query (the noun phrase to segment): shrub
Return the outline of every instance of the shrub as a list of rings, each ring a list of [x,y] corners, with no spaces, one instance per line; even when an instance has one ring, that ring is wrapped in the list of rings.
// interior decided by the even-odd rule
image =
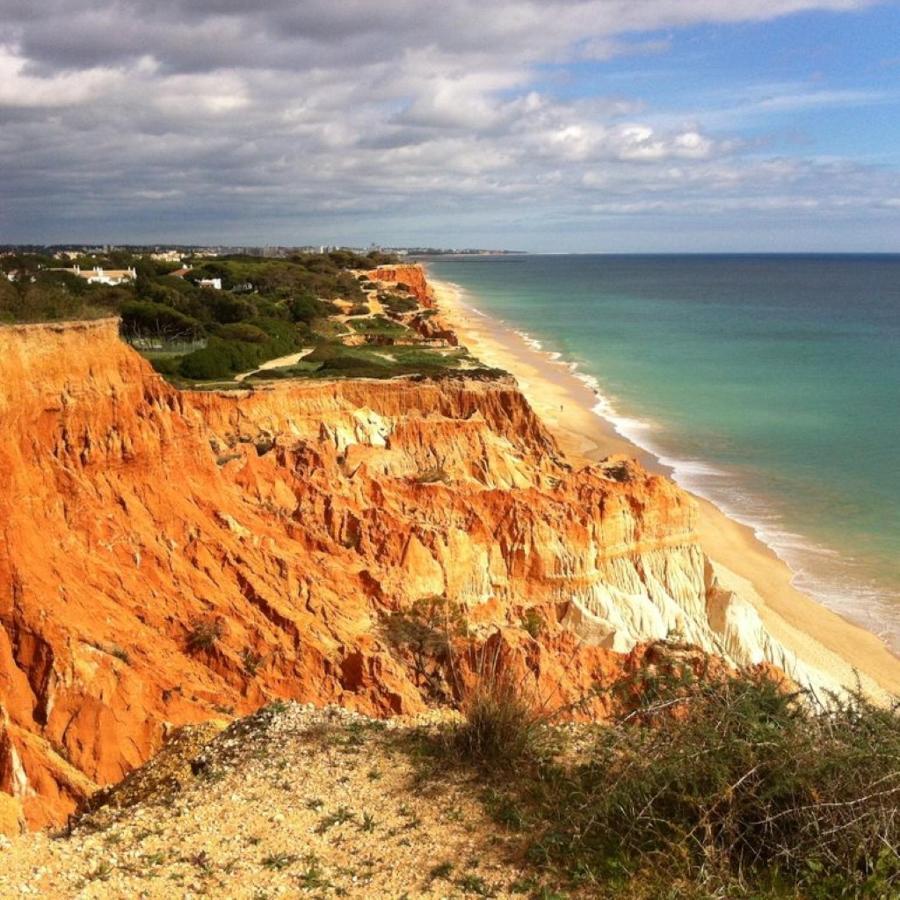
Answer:
[[[181,358],[177,356],[156,356],[149,359],[155,371],[163,375],[173,376],[180,373]]]
[[[540,614],[533,608],[526,611],[522,619],[522,627],[532,638],[537,639],[540,635],[543,629],[543,619]]]
[[[202,293],[207,307],[213,319],[217,322],[223,324],[237,323],[253,317],[255,311],[253,305],[247,300],[233,295],[227,292],[210,289],[203,289]]]
[[[441,466],[435,466],[421,472],[413,479],[416,483],[421,484],[447,483],[450,480],[447,471]]]
[[[254,325],[244,322],[220,325],[216,330],[216,335],[224,340],[232,340],[241,341],[249,343],[263,343],[268,340],[268,336],[265,331]]]
[[[250,677],[255,677],[264,660],[263,656],[251,648],[247,647],[241,652],[241,660],[243,669],[246,675]]]
[[[446,745],[454,757],[487,769],[497,769],[524,760],[536,761],[546,756],[551,744],[549,730],[549,713],[520,679],[516,677],[504,663],[499,651],[499,644],[493,647],[488,642],[477,652],[473,684],[463,691],[461,706],[465,721],[445,735]]]
[[[221,619],[217,618],[194,619],[185,644],[189,653],[208,652],[215,648],[218,642],[224,634],[224,625]]]
[[[150,301],[136,300],[123,303],[120,312],[122,319],[122,329],[125,334],[135,336],[164,336],[173,337],[177,336],[194,337],[202,333],[203,329],[199,321],[167,305]]]
[[[363,373],[383,377],[384,367],[376,364],[374,366],[371,360],[362,357],[348,356],[338,356],[325,359],[322,363],[320,370],[350,371],[363,377]]]
[[[252,343],[241,340],[223,340],[218,337],[210,339],[206,347],[185,355],[181,359],[179,371],[186,378],[197,380],[205,380],[229,378],[234,373],[254,370],[263,359],[272,358],[287,352],[294,347],[293,341],[283,341],[266,336],[264,343]],[[259,325],[264,320],[256,320]]]
[[[383,623],[382,634],[388,646],[407,664],[411,664],[417,682],[425,691],[431,700],[440,703],[449,703],[454,692],[452,683],[456,681],[453,671],[453,639],[467,634],[467,624],[460,607],[443,596],[437,595],[419,599],[406,610],[392,612]]]
[[[288,303],[288,308],[292,321],[309,324],[315,319],[337,314],[338,310],[333,304],[319,300],[311,294],[306,293],[292,298]]]
[[[207,347],[192,352],[182,357],[179,366],[180,373],[186,378],[200,380],[227,378],[236,370],[233,365],[234,357],[227,342],[211,339]]]
[[[533,860],[594,878],[640,878],[664,865],[672,882],[682,878],[720,895],[770,891],[789,885],[810,896],[896,896],[900,885],[900,823],[897,812],[900,795],[900,732],[897,709],[879,709],[858,696],[823,706],[765,679],[731,676],[686,688],[684,682],[660,683],[641,707],[614,726],[599,730],[596,744],[584,764],[546,774],[534,792],[544,831],[531,850]]]
[[[404,297],[393,294],[387,294],[380,297],[382,304],[393,313],[399,314],[416,310],[420,304],[412,297]]]
[[[349,323],[354,330],[358,333],[373,335],[380,335],[397,336],[409,334],[409,330],[403,325],[389,319],[383,316],[378,315],[365,318],[355,319]]]
[[[370,315],[370,307],[364,303],[355,303],[348,311],[348,315],[354,316],[365,315]]]

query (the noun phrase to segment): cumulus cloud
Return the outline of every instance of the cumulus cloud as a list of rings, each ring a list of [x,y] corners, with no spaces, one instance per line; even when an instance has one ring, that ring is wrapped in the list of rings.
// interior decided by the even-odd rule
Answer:
[[[259,0],[160,0],[152,4],[128,0],[0,0],[0,239],[175,238],[313,240],[326,238],[354,217],[374,223],[405,223],[427,210],[432,217],[520,221],[525,217],[633,214],[655,209],[697,208],[696,190],[715,194],[707,208],[760,208],[760,190],[776,199],[798,195],[811,184],[776,161],[753,156],[732,135],[715,133],[699,114],[671,122],[650,118],[647,98],[609,95],[560,99],[540,76],[542,66],[631,54],[665,53],[669,43],[662,30],[700,23],[756,21],[805,10],[854,10],[869,5],[869,0],[447,0],[439,4],[400,0]],[[753,102],[797,107],[803,100],[787,93]],[[849,177],[814,162],[805,170],[816,178]]]

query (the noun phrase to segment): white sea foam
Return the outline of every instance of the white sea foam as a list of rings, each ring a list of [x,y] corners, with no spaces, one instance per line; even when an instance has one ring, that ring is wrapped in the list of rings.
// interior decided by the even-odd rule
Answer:
[[[534,338],[526,332],[516,330],[515,334],[521,338],[531,349],[538,351],[543,351],[543,344],[538,340]],[[562,354],[557,354],[558,356]]]

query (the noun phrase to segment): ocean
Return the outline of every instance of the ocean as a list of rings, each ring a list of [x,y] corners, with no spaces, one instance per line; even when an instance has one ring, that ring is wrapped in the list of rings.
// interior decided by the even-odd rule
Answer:
[[[469,304],[518,331],[545,351],[556,353],[597,391],[596,413],[610,420],[621,434],[658,456],[683,486],[715,502],[726,513],[748,525],[794,569],[796,585],[836,611],[883,636],[895,650],[900,650],[900,256],[826,255],[525,255],[428,260],[433,276],[460,285]]]

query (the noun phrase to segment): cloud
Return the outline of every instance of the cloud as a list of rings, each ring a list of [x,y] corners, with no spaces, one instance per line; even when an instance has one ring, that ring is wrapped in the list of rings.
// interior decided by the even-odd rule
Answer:
[[[84,103],[103,95],[117,78],[117,74],[109,68],[93,67],[71,72],[61,72],[48,77],[36,77],[27,73],[27,60],[7,46],[0,45],[0,107],[41,108],[70,106]]]
[[[670,122],[650,114],[646,99],[614,95],[561,99],[547,86],[544,65],[564,66],[588,59],[667,52],[666,30],[706,22],[760,21],[803,10],[857,10],[869,0],[496,0],[444,0],[439,5],[402,0],[263,0],[251,7],[243,0],[43,0],[0,0],[5,42],[0,48],[0,240],[80,238],[86,227],[111,239],[184,234],[234,236],[259,228],[283,241],[316,239],[358,217],[376,223],[404,222],[426,210],[435,221],[583,215],[585,191],[596,209],[636,210],[649,201],[670,210],[697,207],[697,190],[739,205],[741,192],[768,190],[775,196],[801,196],[813,183],[775,161],[756,157],[731,135],[716,134],[701,110]],[[854,101],[849,92],[798,93],[792,89],[746,101],[779,110]],[[818,179],[866,182],[823,165],[810,165]]]

